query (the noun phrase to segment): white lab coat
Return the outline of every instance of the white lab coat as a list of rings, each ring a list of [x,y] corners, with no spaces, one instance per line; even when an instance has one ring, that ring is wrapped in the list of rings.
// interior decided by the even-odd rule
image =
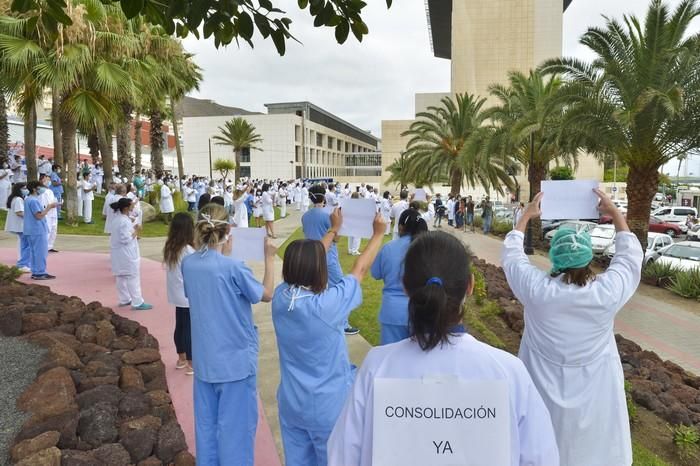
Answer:
[[[174,212],[174,203],[171,191],[167,184],[163,184],[160,190],[160,209],[161,213],[170,213]]]
[[[10,179],[12,172],[8,169],[4,169],[0,168],[0,210],[8,210],[7,201],[11,193],[11,189],[12,185]]]
[[[451,342],[427,352],[421,350],[417,342],[407,339],[393,344],[372,348],[357,375],[353,388],[337,421],[328,442],[328,466],[370,466],[372,462],[373,438],[373,407],[374,379],[381,378],[420,379],[424,377],[455,376],[465,381],[507,380],[509,389],[511,444],[502,446],[511,450],[512,465],[559,466],[556,442],[549,414],[531,379],[521,361],[507,353],[484,344],[467,334],[452,337]]]
[[[519,356],[529,371],[550,412],[557,437],[562,466],[628,466],[632,464],[631,438],[624,389],[624,375],[614,336],[614,319],[617,313],[633,295],[639,283],[644,254],[636,236],[628,232],[617,233],[615,241],[616,253],[608,269],[585,287],[567,284],[530,264],[523,250],[523,233],[513,230],[507,236],[504,243],[502,262],[509,285],[525,309],[525,326]]]
[[[140,254],[138,240],[133,237],[134,229],[134,224],[128,216],[120,213],[116,213],[111,223],[110,247],[112,271],[113,275],[118,276],[139,276]]]

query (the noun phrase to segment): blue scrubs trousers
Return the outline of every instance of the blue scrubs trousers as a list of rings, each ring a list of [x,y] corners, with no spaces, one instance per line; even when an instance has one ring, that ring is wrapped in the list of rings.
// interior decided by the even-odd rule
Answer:
[[[409,337],[409,327],[406,325],[397,325],[385,324],[381,323],[380,341],[380,345],[385,345],[397,342],[405,339]]]
[[[291,466],[327,466],[327,443],[331,433],[332,428],[325,431],[312,431],[302,428],[292,426],[285,422],[284,418],[280,415],[281,432],[282,436],[285,458],[285,464]]]
[[[255,437],[258,419],[258,407],[256,391],[256,376],[254,375],[240,381],[221,383],[209,383],[201,381],[195,376],[193,391],[194,395],[195,428],[197,459],[197,466],[253,466]]]
[[[23,233],[15,233],[18,235],[19,245],[19,258],[16,265],[18,268],[27,267],[31,267],[31,249],[29,241],[27,236],[23,235]]]
[[[31,254],[31,273],[33,276],[46,275],[46,267],[48,252],[48,234],[41,234],[37,235],[23,235],[23,238],[27,238]]]

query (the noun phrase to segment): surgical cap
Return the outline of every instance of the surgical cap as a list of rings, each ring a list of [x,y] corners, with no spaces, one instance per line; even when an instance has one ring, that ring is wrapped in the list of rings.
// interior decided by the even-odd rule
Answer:
[[[569,269],[583,268],[589,264],[593,258],[592,245],[590,235],[586,232],[577,232],[570,228],[560,228],[556,232],[551,242],[549,253],[549,257],[552,264],[552,273],[556,274]]]

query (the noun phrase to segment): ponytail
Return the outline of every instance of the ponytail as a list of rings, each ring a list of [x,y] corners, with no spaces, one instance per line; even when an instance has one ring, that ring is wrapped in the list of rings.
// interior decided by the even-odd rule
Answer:
[[[412,243],[407,252],[405,260],[403,284],[409,299],[409,321],[410,335],[424,351],[429,351],[440,345],[448,343],[452,328],[463,321],[463,302],[470,285],[471,273],[470,254],[465,246],[453,236],[440,232],[427,232],[418,236]]]
[[[428,231],[428,226],[425,220],[417,210],[409,208],[404,211],[398,219],[399,229],[399,236],[402,237],[407,235],[411,235],[411,241],[415,240],[418,235]]]

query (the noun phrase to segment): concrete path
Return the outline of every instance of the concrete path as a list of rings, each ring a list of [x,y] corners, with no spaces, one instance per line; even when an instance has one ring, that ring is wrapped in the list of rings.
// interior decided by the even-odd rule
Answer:
[[[700,306],[698,302],[681,298],[666,290],[640,284],[637,292],[616,317],[615,330],[645,348],[658,353],[660,357],[670,360],[696,374],[700,374]],[[470,232],[464,233],[445,226],[443,230],[454,234],[470,246],[474,255],[493,264],[500,265],[502,241],[495,237]],[[539,254],[531,257],[532,263],[544,270],[549,270],[550,262],[546,256]]]

